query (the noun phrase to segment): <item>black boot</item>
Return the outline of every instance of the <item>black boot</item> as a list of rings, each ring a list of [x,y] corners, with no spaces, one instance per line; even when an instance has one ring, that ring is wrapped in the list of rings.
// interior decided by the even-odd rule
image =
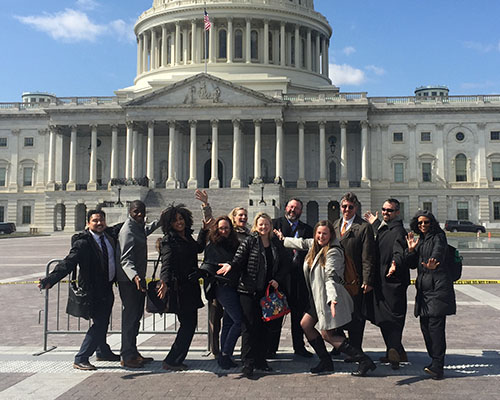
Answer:
[[[348,341],[344,339],[344,341],[339,348],[339,352],[340,351],[346,354],[352,358],[355,362],[359,362],[358,370],[351,373],[351,375],[356,376],[365,376],[369,370],[375,370],[376,366],[373,362],[370,357],[360,350],[350,345]]]
[[[333,362],[330,355],[327,350],[324,342],[321,336],[316,337],[315,339],[308,341],[313,348],[318,356],[320,360],[318,365],[310,369],[310,373],[333,372],[334,368]]]

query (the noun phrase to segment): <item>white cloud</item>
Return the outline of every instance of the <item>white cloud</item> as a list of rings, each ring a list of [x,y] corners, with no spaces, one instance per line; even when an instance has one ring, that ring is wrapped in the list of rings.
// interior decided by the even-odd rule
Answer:
[[[356,50],[355,48],[351,46],[346,46],[348,47],[345,47],[342,51],[344,54],[348,56],[356,52]]]
[[[86,14],[80,11],[69,9],[53,14],[45,13],[41,16],[21,16],[15,17],[21,22],[43,32],[48,33],[53,39],[71,42],[74,41],[94,41],[100,35],[105,32],[105,27],[92,23]]]
[[[494,51],[500,51],[500,40],[498,43],[494,44],[488,43],[484,43],[472,41],[467,41],[463,43],[463,44],[465,48],[474,50],[483,53],[488,53]]]
[[[351,66],[346,64],[339,65],[335,64],[330,64],[329,69],[330,74],[330,78],[336,86],[345,85],[359,85],[365,82],[366,79],[365,74],[362,70]]]
[[[54,39],[66,42],[94,41],[99,37],[106,34],[111,35],[119,40],[126,41],[135,41],[135,35],[133,29],[133,23],[127,23],[121,19],[112,21],[107,24],[97,24],[91,21],[88,15],[82,11],[70,9],[66,9],[63,11],[52,14],[46,13],[39,16],[17,16],[16,18],[21,22],[49,35]],[[94,4],[98,4],[89,0],[80,0],[79,3]]]
[[[369,71],[373,73],[378,76],[381,76],[385,74],[386,72],[383,68],[375,66],[376,65],[369,65],[365,67],[365,70]]]
[[[92,10],[98,7],[99,5],[99,3],[97,1],[93,0],[78,0],[76,1],[76,5],[79,9],[88,10]]]

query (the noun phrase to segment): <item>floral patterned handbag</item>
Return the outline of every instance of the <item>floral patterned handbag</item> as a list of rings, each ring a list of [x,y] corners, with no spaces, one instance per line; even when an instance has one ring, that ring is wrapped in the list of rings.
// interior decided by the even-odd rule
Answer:
[[[261,298],[260,303],[262,310],[262,319],[267,322],[281,317],[291,312],[286,297],[283,293],[276,289],[271,293],[270,292],[271,284],[268,284],[266,291],[266,295]]]

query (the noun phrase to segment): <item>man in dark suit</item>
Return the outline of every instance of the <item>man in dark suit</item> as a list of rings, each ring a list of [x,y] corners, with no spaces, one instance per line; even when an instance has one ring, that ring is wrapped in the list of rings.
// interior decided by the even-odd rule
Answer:
[[[112,352],[106,341],[106,337],[114,298],[112,287],[116,275],[115,254],[115,240],[105,232],[106,228],[105,213],[100,210],[90,210],[87,214],[87,229],[83,232],[73,236],[71,250],[64,260],[60,262],[48,276],[40,280],[39,289],[49,289],[75,269],[79,264],[78,284],[83,290],[91,295],[91,310],[90,315],[93,323],[87,332],[80,349],[75,357],[73,365],[75,369],[86,370],[93,370],[97,368],[89,362],[89,358],[95,351],[97,361],[119,361],[120,357]]]
[[[309,296],[305,281],[303,270],[303,264],[306,252],[289,249],[285,249],[290,274],[289,284],[287,290],[287,297],[291,311],[291,326],[293,347],[295,354],[305,357],[312,357],[312,353],[306,350],[303,337],[304,333],[300,325],[300,322],[308,304]],[[287,203],[284,216],[273,220],[273,228],[282,232],[285,237],[308,238],[313,238],[313,228],[299,220],[303,210],[303,204],[301,200],[297,198],[292,198]],[[279,325],[279,331],[273,335],[274,338],[269,345],[268,352],[272,355],[277,351],[279,343],[279,338],[281,331],[281,325]]]
[[[363,299],[366,294],[372,291],[375,279],[376,265],[376,249],[373,230],[370,224],[357,215],[360,205],[357,197],[353,192],[348,192],[342,198],[340,203],[342,216],[343,217],[334,222],[335,233],[345,251],[345,255],[351,258],[356,268],[360,283],[360,290],[359,294],[353,297],[354,305],[353,319],[347,328],[351,345],[361,350],[366,319],[362,312]]]
[[[389,198],[382,205],[382,222],[378,217],[378,212],[374,214],[369,211],[365,213],[364,217],[372,226],[376,232],[376,243],[378,247],[379,259],[375,290],[375,322],[380,328],[386,347],[386,355],[379,360],[390,363],[393,369],[398,369],[400,361],[407,361],[407,356],[402,343],[402,335],[404,327],[407,309],[407,291],[410,281],[409,267],[404,263],[404,252],[407,247],[406,237],[407,233],[400,218],[400,203],[397,199]]]

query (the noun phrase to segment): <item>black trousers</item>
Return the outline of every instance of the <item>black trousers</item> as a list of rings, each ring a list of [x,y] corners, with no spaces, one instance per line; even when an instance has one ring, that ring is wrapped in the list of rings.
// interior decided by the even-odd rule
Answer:
[[[346,327],[350,344],[362,351],[362,345],[366,320],[362,313],[363,294],[359,294],[353,298],[354,306],[354,311],[352,316],[352,320]]]
[[[130,281],[126,281],[122,282],[119,282],[119,290],[122,303],[122,320],[121,327],[122,331],[121,338],[122,343],[120,352],[122,360],[127,361],[135,358],[139,355],[137,348],[137,336],[139,332],[141,318],[143,317],[145,300],[145,293],[138,290],[136,284]]]
[[[109,346],[106,342],[106,339],[110,316],[114,300],[114,295],[110,283],[109,287],[109,291],[98,307],[93,310],[92,323],[85,336],[79,351],[75,357],[75,363],[88,362],[91,355],[95,352],[97,356],[102,357],[109,356],[112,352]]]
[[[221,322],[224,312],[222,305],[215,299],[208,302],[208,317],[209,321],[208,332],[208,337],[209,351],[215,356],[219,355],[220,349],[220,340]]]
[[[446,316],[436,317],[424,317],[420,316],[420,325],[427,351],[432,360],[432,367],[443,371],[446,348],[446,337],[445,332]]]
[[[380,329],[386,346],[386,350],[393,348],[400,354],[404,353],[404,348],[402,344],[402,336],[404,327],[404,323],[403,325],[393,322],[384,322],[380,324]]]
[[[173,366],[177,366],[183,363],[188,353],[197,325],[197,318],[198,312],[196,308],[192,310],[183,310],[177,314],[177,317],[180,325],[174,342],[169,353],[164,360],[165,363]]]
[[[242,324],[241,335],[242,339],[241,350],[241,357],[242,361],[245,366],[254,367],[265,362],[266,344],[266,330],[265,323],[262,319],[262,313],[259,301],[262,296],[257,295],[243,294],[240,293],[240,301],[242,312]]]

